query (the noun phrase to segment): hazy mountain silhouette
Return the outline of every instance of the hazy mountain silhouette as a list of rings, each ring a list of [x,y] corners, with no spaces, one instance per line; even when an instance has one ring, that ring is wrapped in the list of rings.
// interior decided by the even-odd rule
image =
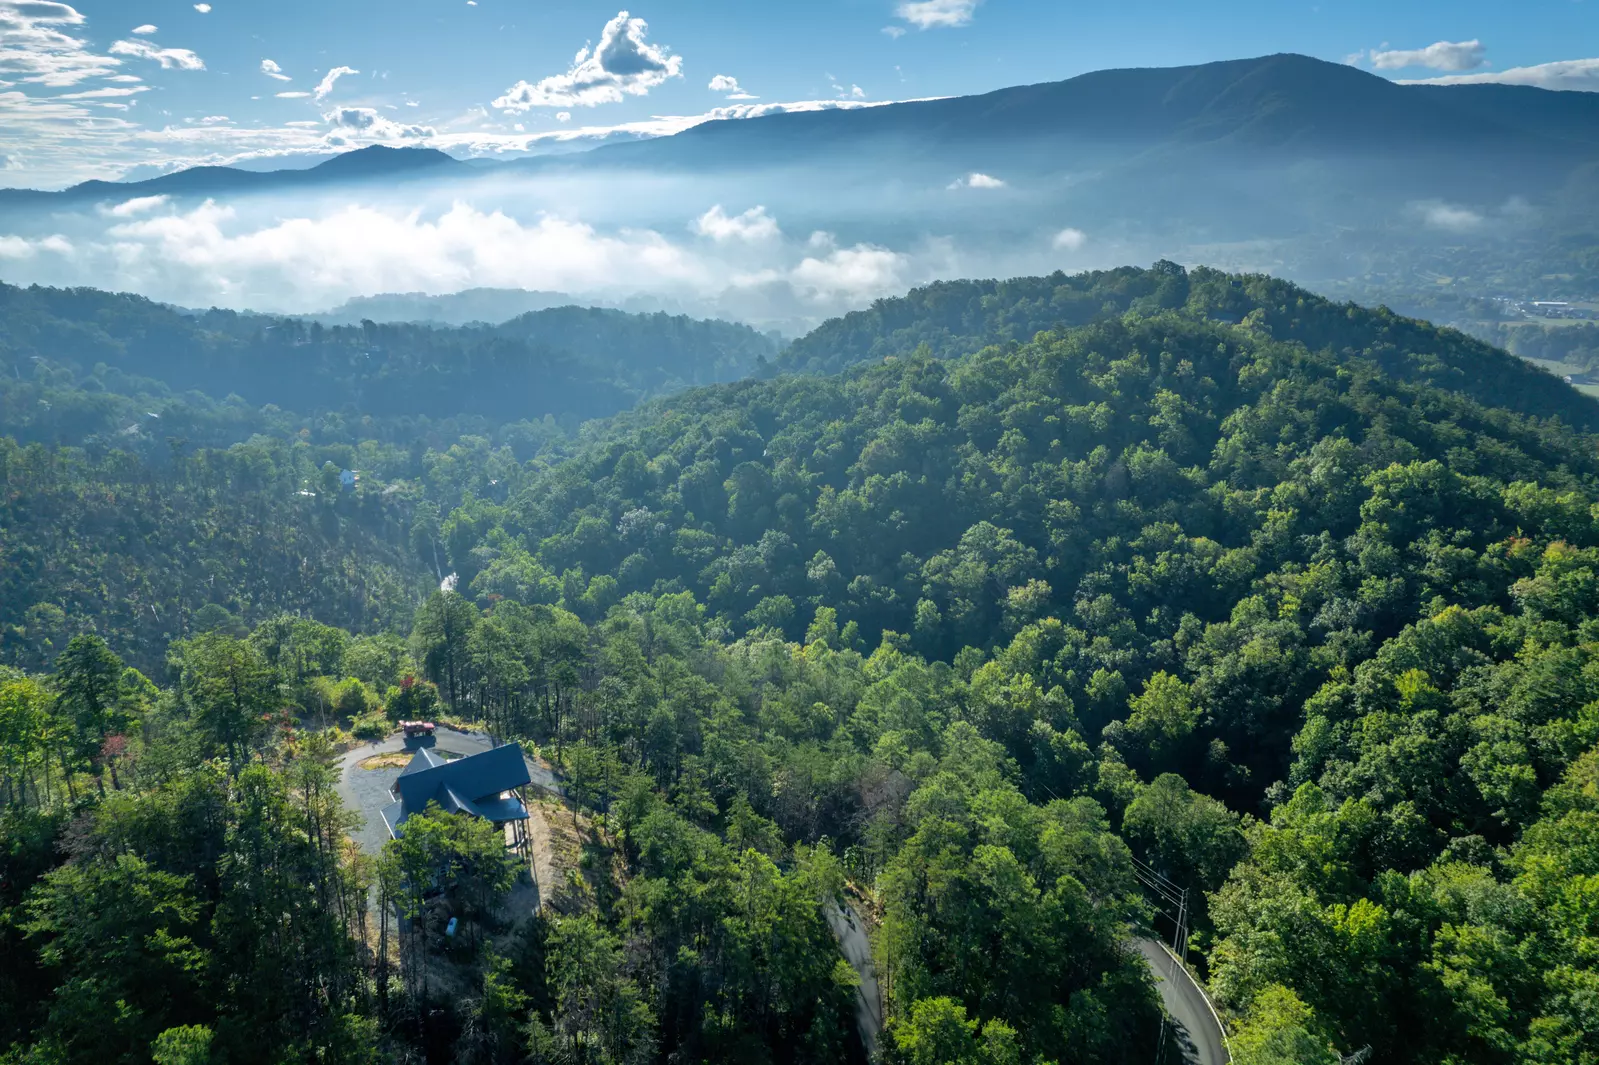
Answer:
[[[883,165],[953,167],[999,166],[1030,171],[1113,167],[1123,172],[1165,175],[1174,157],[1194,163],[1253,165],[1324,159],[1346,166],[1373,162],[1400,179],[1420,165],[1445,182],[1554,187],[1571,166],[1599,155],[1599,95],[1500,85],[1406,86],[1345,65],[1289,54],[1185,67],[1104,70],[1058,82],[1008,88],[980,95],[911,102],[864,109],[800,112],[704,123],[674,136],[608,146],[570,155],[521,160],[490,171],[646,167],[695,171],[778,166],[875,168]],[[23,196],[61,199],[266,192],[358,181],[381,182],[441,177],[468,178],[484,171],[432,149],[371,147],[353,151],[306,170],[258,172],[208,166],[132,183],[87,182],[58,193],[5,192],[7,201]],[[1470,159],[1469,173],[1452,170]]]
[[[179,196],[219,195],[298,190],[356,182],[380,180],[407,180],[469,170],[468,165],[435,148],[372,146],[346,152],[308,169],[258,171],[216,166],[197,167],[149,179],[131,182],[88,181],[57,192],[16,189],[0,190],[0,206],[14,206],[37,201],[89,200],[164,195]]]

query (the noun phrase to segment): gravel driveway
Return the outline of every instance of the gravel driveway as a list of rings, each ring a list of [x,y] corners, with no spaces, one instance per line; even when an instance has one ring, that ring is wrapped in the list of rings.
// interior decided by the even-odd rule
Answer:
[[[401,771],[401,767],[368,770],[359,768],[361,762],[374,756],[387,753],[411,752],[423,746],[431,746],[437,751],[466,756],[489,750],[495,745],[487,734],[479,732],[459,732],[441,728],[433,739],[409,738],[399,733],[346,752],[338,762],[338,792],[346,808],[358,814],[363,822],[351,835],[368,854],[377,854],[388,839],[388,834],[379,812],[393,801],[390,790]],[[551,771],[533,759],[527,759],[529,773],[535,785],[558,794],[565,794]]]

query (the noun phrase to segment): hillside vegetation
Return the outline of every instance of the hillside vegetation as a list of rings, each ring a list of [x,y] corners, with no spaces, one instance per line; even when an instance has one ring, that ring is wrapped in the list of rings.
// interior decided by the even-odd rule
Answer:
[[[32,362],[73,369],[92,392],[109,388],[105,374],[154,379],[178,393],[193,389],[219,399],[236,393],[254,407],[270,404],[301,412],[352,410],[375,417],[476,415],[501,422],[555,415],[575,420],[609,415],[647,397],[689,385],[740,378],[777,353],[774,342],[744,325],[574,307],[532,312],[503,325],[452,328],[402,324],[335,326],[216,310],[192,316],[138,297],[78,289],[0,287],[0,358],[15,379]]]
[[[43,675],[6,674],[0,705],[25,726],[4,733],[9,853],[0,984],[18,996],[3,1036],[42,1061],[133,1057],[174,1029],[203,1029],[229,1061],[360,1060],[359,1046],[414,1052],[420,1015],[434,1054],[467,1061],[859,1061],[849,971],[824,930],[848,883],[866,900],[888,1012],[883,1057],[894,1065],[1143,1062],[1157,1052],[1159,1000],[1128,935],[1172,928],[1139,890],[1135,858],[1192,893],[1194,963],[1223,1009],[1240,1065],[1330,1065],[1369,1046],[1371,1060],[1404,1063],[1599,1063],[1593,883],[1599,882],[1599,628],[1599,456],[1587,404],[1507,354],[1415,321],[1325,303],[1288,285],[1159,265],[1154,270],[934,287],[830,325],[795,346],[796,367],[836,357],[847,370],[718,385],[651,402],[521,461],[512,446],[467,436],[418,457],[370,446],[414,509],[403,538],[414,571],[458,575],[390,636],[351,637],[304,620],[249,614],[254,632],[177,630],[161,686],[123,673],[82,637]],[[388,984],[363,922],[346,910],[322,953],[303,922],[271,943],[329,992],[312,996],[234,962],[263,924],[239,913],[326,913],[328,904],[248,879],[261,833],[319,855],[314,752],[279,726],[324,712],[332,689],[360,715],[408,716],[433,700],[558,759],[574,803],[604,817],[585,853],[600,877],[584,913],[536,919],[480,945],[471,993]],[[139,971],[183,990],[165,1000],[90,977],[131,950],[113,927],[77,932],[68,900],[138,875],[117,926],[149,929]],[[442,828],[429,853],[465,912],[494,891],[492,870],[458,859]],[[360,869],[305,860],[303,879],[332,899]],[[261,1021],[255,988],[298,1010],[293,1028]],[[1093,309],[1034,335],[1044,299]],[[120,1020],[87,1043],[72,1018],[111,1010]],[[91,706],[85,675],[121,676]],[[186,856],[214,845],[220,880]],[[62,633],[95,628],[97,617],[71,613]],[[253,802],[284,813],[264,829]]]
[[[970,353],[988,345],[1025,342],[1041,331],[1085,325],[1131,312],[1146,315],[1169,310],[1190,318],[1241,324],[1341,360],[1360,359],[1397,378],[1464,393],[1488,406],[1508,408],[1537,419],[1559,418],[1580,429],[1599,429],[1599,405],[1567,388],[1557,378],[1470,336],[1378,309],[1327,300],[1290,283],[1262,275],[1233,275],[1202,268],[1190,272],[1166,263],[1148,271],[1134,268],[1037,278],[939,282],[830,321],[793,343],[778,360],[780,369],[828,373],[862,362],[909,353],[925,345],[932,356],[947,357]]]

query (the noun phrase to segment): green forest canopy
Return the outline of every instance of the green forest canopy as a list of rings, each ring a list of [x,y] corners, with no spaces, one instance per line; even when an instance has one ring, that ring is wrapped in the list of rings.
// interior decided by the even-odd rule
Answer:
[[[59,853],[60,789],[120,766],[128,780],[88,815],[101,834],[201,783],[209,756],[288,775],[277,731],[232,727],[208,677],[249,666],[264,711],[309,712],[315,677],[351,678],[394,715],[413,699],[399,675],[419,670],[458,714],[561,751],[577,802],[608,814],[622,884],[584,916],[544,929],[451,1015],[461,1034],[484,1031],[483,1004],[516,999],[516,1038],[456,1052],[504,1061],[593,1047],[591,1060],[816,1060],[849,1052],[849,1007],[820,914],[844,877],[873,892],[895,1061],[1136,1061],[1152,1054],[1153,990],[1121,943],[1148,915],[1130,868],[1135,856],[1196,893],[1196,960],[1233,1027],[1240,1062],[1326,1061],[1370,1045],[1374,1061],[1599,1062],[1594,884],[1599,883],[1599,667],[1590,663],[1599,593],[1599,463],[1590,402],[1503,352],[1384,312],[1332,305],[1275,281],[1164,267],[991,285],[976,318],[914,318],[941,285],[796,342],[792,366],[858,363],[837,376],[792,375],[678,393],[520,456],[511,442],[469,435],[414,456],[390,441],[354,443],[408,508],[388,515],[365,487],[297,503],[318,443],[267,439],[159,466],[35,449],[8,452],[7,550],[48,455],[56,486],[151,477],[183,520],[208,520],[248,455],[261,455],[260,512],[357,559],[350,576],[278,604],[223,568],[215,600],[235,628],[107,629],[164,684],[122,675],[115,715],[85,712],[70,635],[115,615],[85,594],[67,612],[49,575],[24,584],[21,602],[62,607],[47,637],[8,614],[8,655],[45,676],[10,675],[4,705],[39,727],[6,733],[16,891],[15,987],[31,988],[10,1039],[73,1057],[54,1018],[107,942],[69,948],[48,901],[131,858],[146,864],[152,898],[186,875],[166,828],[123,845]],[[214,1030],[232,1058],[255,1060],[226,1035],[250,1013],[203,981],[178,1005],[138,1004],[126,1046],[184,1024]],[[1081,324],[1013,338],[984,331],[1047,313],[1005,293],[1105,296]],[[320,1048],[390,1009],[350,991],[316,1030]],[[244,632],[280,608],[409,639],[387,650],[289,618]],[[213,930],[227,891],[197,880],[192,919]],[[459,576],[410,614],[403,572],[433,578]],[[392,591],[367,592],[377,560],[397,574]],[[119,736],[155,770],[102,753]],[[601,1001],[626,1023],[585,1028]],[[53,793],[34,782],[47,764],[67,775]],[[241,785],[212,778],[224,803]]]

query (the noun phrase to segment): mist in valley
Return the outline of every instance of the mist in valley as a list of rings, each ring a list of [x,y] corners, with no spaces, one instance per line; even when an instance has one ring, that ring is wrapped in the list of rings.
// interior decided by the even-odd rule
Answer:
[[[760,166],[640,166],[626,156],[477,169],[393,181],[369,180],[288,191],[203,195],[98,187],[95,197],[0,210],[0,272],[13,283],[123,290],[186,308],[218,307],[281,314],[335,313],[345,302],[387,293],[434,297],[480,289],[536,291],[561,302],[727,318],[794,336],[829,318],[932,280],[1074,272],[1166,258],[1248,272],[1268,272],[1310,284],[1354,286],[1388,260],[1488,249],[1536,229],[1542,213],[1515,193],[1494,202],[1429,195],[1425,180],[1397,180],[1346,160],[1335,165],[1213,157],[1189,170],[1120,161],[1083,149],[1081,166],[1040,165],[1020,144],[978,153],[880,149],[873,159],[825,158]],[[421,300],[387,301],[388,317],[443,320],[509,317],[531,305],[509,295],[503,304],[479,299],[466,317]]]

